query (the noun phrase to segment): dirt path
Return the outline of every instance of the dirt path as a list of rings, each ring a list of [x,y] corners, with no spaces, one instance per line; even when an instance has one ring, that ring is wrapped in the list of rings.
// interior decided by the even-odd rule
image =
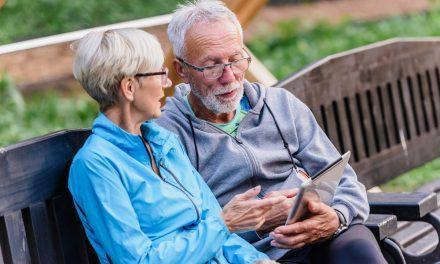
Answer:
[[[321,20],[325,20],[333,23],[337,23],[347,17],[358,20],[374,20],[392,15],[413,13],[423,11],[429,9],[431,5],[429,0],[330,0],[328,1],[321,1],[316,3],[299,5],[267,6],[260,12],[246,30],[246,38],[250,38],[253,34],[270,29],[276,22],[291,19],[297,19],[301,21],[310,22]]]

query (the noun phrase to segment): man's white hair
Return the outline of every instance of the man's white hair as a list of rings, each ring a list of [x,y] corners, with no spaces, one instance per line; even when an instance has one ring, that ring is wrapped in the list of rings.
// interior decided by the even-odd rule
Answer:
[[[160,70],[164,62],[164,56],[159,42],[154,36],[144,31],[136,29],[116,29],[112,30],[93,32],[89,33],[79,40],[72,44],[72,48],[76,51],[73,66],[73,75],[78,80],[89,95],[99,103],[102,112],[116,103],[121,80],[125,77],[131,77],[138,73]]]
[[[243,30],[235,14],[231,10],[227,8],[223,2],[214,0],[200,0],[193,2],[189,2],[178,7],[173,14],[171,22],[169,23],[167,31],[169,39],[173,47],[173,50],[176,57],[184,58],[185,52],[185,36],[187,32],[191,27],[200,22],[209,22],[222,20],[226,19],[232,22],[238,30],[242,40],[243,40]]]

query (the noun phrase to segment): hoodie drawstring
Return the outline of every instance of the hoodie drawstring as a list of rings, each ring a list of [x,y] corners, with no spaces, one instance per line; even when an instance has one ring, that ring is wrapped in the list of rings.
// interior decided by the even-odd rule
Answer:
[[[278,133],[280,136],[284,146],[288,153],[292,163],[295,170],[296,171],[298,171],[297,165],[294,161],[293,155],[291,151],[290,150],[289,145],[285,139],[285,138],[274,115],[271,109],[267,103],[265,98],[264,97],[263,102],[264,104],[267,108],[275,123]],[[195,148],[196,160],[196,168],[198,172],[200,172],[199,167],[199,154],[198,149],[197,142],[194,129],[193,122],[190,116],[189,115],[185,115],[189,122],[191,129],[194,147]]]
[[[199,173],[199,156],[197,142],[195,137],[195,133],[193,123],[191,117],[188,115],[186,115],[186,117],[188,120],[190,124],[192,134],[193,142],[195,148],[196,160],[196,168]]]
[[[292,163],[295,170],[298,171],[298,169],[294,161],[293,156],[290,150],[289,145],[285,139],[283,134],[275,117],[271,109],[267,103],[266,100],[266,98],[264,98],[263,101],[264,104],[267,108],[274,121],[278,132],[283,142],[284,147],[287,151],[291,160]]]

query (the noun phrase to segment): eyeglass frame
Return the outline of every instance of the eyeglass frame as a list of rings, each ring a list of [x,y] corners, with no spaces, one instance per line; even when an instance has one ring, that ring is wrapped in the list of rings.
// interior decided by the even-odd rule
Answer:
[[[223,68],[221,72],[223,72],[225,68],[229,66],[231,67],[233,63],[235,63],[242,60],[247,60],[248,62],[248,67],[244,70],[241,73],[245,72],[249,67],[249,66],[252,61],[252,59],[249,55],[246,50],[244,50],[248,55],[248,57],[241,58],[237,60],[227,63],[221,63],[208,66],[204,66],[202,67],[191,64],[187,62],[183,59],[179,57],[176,57],[176,59],[185,65],[192,68],[197,71],[201,72],[203,74],[204,78],[213,80],[219,78],[222,74],[214,78],[207,78],[204,73],[204,70],[208,68],[213,68],[219,65],[221,65],[224,67]]]
[[[164,86],[166,86],[168,77],[169,71],[167,67],[164,67],[162,71],[156,72],[138,73],[133,76],[136,77],[146,77],[151,76],[164,75],[166,76],[161,78],[162,83],[160,83]]]

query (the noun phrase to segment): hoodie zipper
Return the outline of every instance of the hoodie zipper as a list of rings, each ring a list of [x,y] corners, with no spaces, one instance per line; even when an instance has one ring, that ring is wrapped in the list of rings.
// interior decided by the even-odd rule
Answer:
[[[258,169],[257,168],[256,164],[257,164],[256,160],[254,156],[244,143],[239,139],[229,134],[212,124],[208,122],[205,123],[207,124],[219,132],[227,135],[233,139],[244,151],[246,155],[249,159],[250,160],[253,173],[252,174],[251,180],[253,187],[257,186],[256,175]],[[257,195],[260,199],[261,198],[265,195],[263,190]],[[243,118],[242,122],[248,115],[248,114]],[[238,131],[239,127],[238,129],[237,127],[237,133]]]

